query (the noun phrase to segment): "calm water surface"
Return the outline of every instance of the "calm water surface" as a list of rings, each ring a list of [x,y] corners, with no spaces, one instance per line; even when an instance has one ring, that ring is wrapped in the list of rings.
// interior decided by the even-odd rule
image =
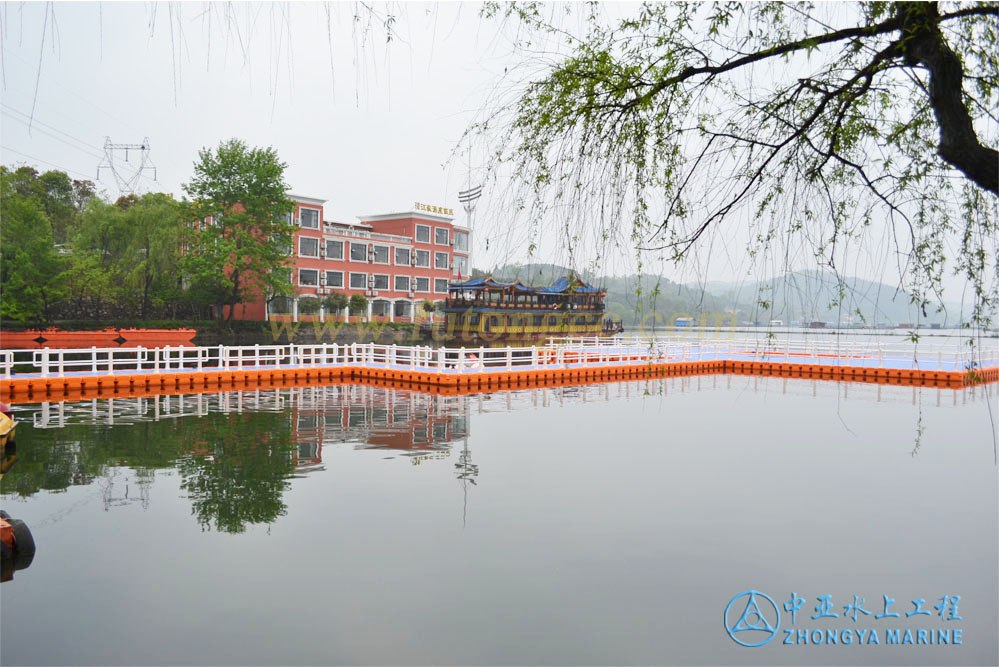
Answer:
[[[31,526],[38,548],[34,562],[0,587],[0,663],[16,664],[997,664],[999,523],[995,442],[996,388],[955,391],[733,376],[700,377],[449,397],[356,386],[21,406],[16,464],[0,483],[3,508]],[[759,648],[740,647],[726,632],[750,641],[766,629],[737,630],[746,596],[725,621],[728,602],[748,589],[767,593],[780,608],[780,629],[808,635],[858,628],[879,633],[882,645],[784,645],[785,632]],[[961,645],[883,645],[889,628],[961,631]],[[930,614],[905,617],[920,597]],[[861,612],[846,617],[856,594]]]

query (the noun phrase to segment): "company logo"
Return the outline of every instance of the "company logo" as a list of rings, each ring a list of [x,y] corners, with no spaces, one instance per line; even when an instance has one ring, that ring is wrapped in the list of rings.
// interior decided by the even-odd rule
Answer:
[[[882,594],[882,605],[869,604],[865,596],[853,594],[852,601],[844,597],[841,612],[831,593],[817,596],[813,615],[805,609],[806,598],[792,592],[782,608],[788,615],[787,628],[781,629],[780,609],[772,598],[760,591],[749,590],[732,597],[725,609],[723,623],[726,631],[733,641],[745,647],[756,647],[768,644],[780,631],[784,636],[780,644],[792,646],[821,646],[836,645],[891,646],[902,645],[925,646],[963,646],[964,637],[959,606],[963,596],[956,594],[945,594],[935,599],[937,604],[928,603],[925,597],[911,599],[912,609],[896,611],[896,598]],[[879,605],[883,611],[877,613]]]
[[[750,590],[739,594],[732,598],[726,607],[723,620],[726,631],[735,642],[745,647],[757,647],[766,644],[772,640],[779,630],[780,616],[776,603],[766,594],[755,590]]]

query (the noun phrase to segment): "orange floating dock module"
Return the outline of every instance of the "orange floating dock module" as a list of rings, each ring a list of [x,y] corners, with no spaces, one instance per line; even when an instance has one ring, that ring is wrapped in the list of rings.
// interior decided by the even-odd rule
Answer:
[[[793,378],[955,388],[999,381],[999,363],[988,356],[985,368],[959,357],[910,360],[913,368],[897,367],[906,363],[904,357],[852,353],[837,356],[815,350],[808,354],[750,351],[741,345],[639,347],[635,346],[453,349],[367,344],[169,348],[109,348],[0,351],[4,377],[0,379],[0,397],[14,403],[102,396],[189,393],[261,387],[360,382],[402,383],[419,390],[430,387],[450,393],[469,393],[511,386],[545,386],[641,378],[725,373]],[[29,367],[40,372],[17,372]]]
[[[197,332],[193,328],[170,329],[131,329],[111,328],[89,331],[69,331],[54,328],[19,331],[0,331],[0,349],[41,349],[46,348],[69,349],[96,347],[103,348],[116,346],[121,347],[138,347],[193,346],[193,339]]]

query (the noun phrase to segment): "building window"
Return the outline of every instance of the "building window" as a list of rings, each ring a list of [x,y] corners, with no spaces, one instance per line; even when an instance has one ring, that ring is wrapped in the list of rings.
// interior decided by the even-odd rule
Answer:
[[[350,242],[350,260],[357,262],[367,262],[367,245],[363,243],[358,243]]]
[[[314,269],[299,269],[299,286],[314,287],[318,285],[318,270]]]
[[[556,326],[557,324],[557,317],[555,316],[549,316],[548,321],[549,319],[549,326]]]
[[[332,288],[343,288],[343,272],[339,271],[326,271],[326,286]]]
[[[415,266],[420,267],[430,267],[430,252],[426,250],[414,250]]]
[[[350,273],[350,289],[366,289],[367,285],[367,275],[364,273]]]
[[[430,243],[430,226],[422,225],[417,224],[415,227],[416,231],[416,241],[423,243]]]
[[[299,256],[304,257],[319,257],[319,239],[310,237],[303,236],[299,238]]]
[[[536,326],[542,326],[543,324],[543,317],[545,316],[539,315],[534,315],[533,318],[533,325]]]
[[[414,282],[415,283],[414,292],[430,292],[430,279],[427,277],[415,277]]]
[[[380,290],[385,290],[389,289],[389,276],[384,274],[373,274],[373,288]]]
[[[307,229],[319,229],[319,211],[315,209],[305,208],[301,208],[299,213],[301,226]]]
[[[394,283],[394,287],[395,291],[405,292],[409,291],[410,278],[407,276],[395,276]]]
[[[470,316],[469,321],[469,326],[478,326],[480,323],[480,314],[476,313]]]
[[[448,279],[435,279],[434,284],[434,291],[437,293],[447,293],[448,283]]]
[[[343,241],[326,240],[326,258],[330,259],[343,260]]]
[[[388,246],[374,245],[373,248],[373,261],[376,263],[385,264],[389,264],[390,258],[390,250]]]
[[[468,232],[458,231],[456,230],[454,234],[455,248],[456,251],[462,251],[467,252],[469,248],[469,236]]]
[[[410,265],[411,260],[410,257],[410,250],[406,248],[395,248],[395,265],[402,265],[406,266]]]
[[[448,253],[444,252],[435,252],[435,269],[448,269]]]
[[[454,258],[454,267],[456,275],[468,276],[468,258],[463,256],[457,256],[457,254]]]
[[[394,304],[394,317],[412,317],[411,312],[412,304],[406,301],[396,301]]]
[[[435,243],[438,245],[448,245],[450,241],[449,229],[445,228],[435,228]]]

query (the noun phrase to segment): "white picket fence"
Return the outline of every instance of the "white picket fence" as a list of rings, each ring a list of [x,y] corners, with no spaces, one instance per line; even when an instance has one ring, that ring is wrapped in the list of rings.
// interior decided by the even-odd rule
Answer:
[[[660,364],[725,360],[766,361],[836,366],[847,365],[880,368],[912,368],[947,371],[999,366],[999,344],[972,350],[963,345],[919,347],[860,342],[817,342],[738,340],[727,339],[711,340],[642,339],[610,338],[560,338],[543,347],[461,348],[385,345],[372,343],[336,344],[136,348],[112,348],[0,350],[0,374],[7,379],[27,373],[48,377],[72,375],[112,375],[116,373],[164,373],[196,370],[269,369],[357,366],[405,369],[417,372],[466,373],[512,370],[543,366],[549,368],[629,364],[640,362]]]

